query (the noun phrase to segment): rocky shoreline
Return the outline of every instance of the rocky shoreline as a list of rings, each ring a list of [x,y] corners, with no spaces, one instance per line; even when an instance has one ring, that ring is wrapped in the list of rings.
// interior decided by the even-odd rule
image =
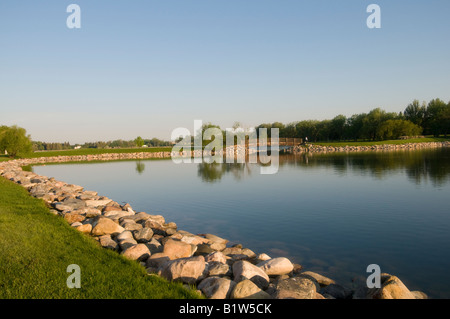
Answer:
[[[324,146],[309,144],[305,146],[299,145],[294,147],[292,150],[293,154],[300,153],[310,152],[314,153],[323,152],[321,153],[334,152],[357,152],[380,151],[388,151],[409,150],[432,149],[447,147],[450,147],[450,141],[446,141],[444,142],[432,142],[416,143],[394,144],[387,144],[367,146]]]
[[[153,158],[162,158],[170,156],[169,152],[155,153],[103,154],[100,155],[68,156],[13,160],[0,163],[0,175],[26,188],[33,197],[44,199],[53,214],[65,219],[72,227],[96,240],[101,247],[113,250],[127,258],[142,264],[150,275],[156,274],[172,281],[180,281],[189,285],[194,285],[199,292],[211,299],[411,299],[428,299],[425,293],[417,291],[410,291],[398,277],[387,274],[381,274],[381,288],[367,288],[365,282],[354,288],[345,287],[331,279],[314,272],[304,270],[302,266],[291,262],[288,258],[281,257],[273,258],[264,253],[256,253],[239,245],[228,246],[229,241],[212,234],[194,234],[178,229],[175,222],[167,222],[163,216],[134,211],[129,204],[122,205],[94,191],[85,190],[82,186],[74,185],[22,170],[22,166],[54,162]]]

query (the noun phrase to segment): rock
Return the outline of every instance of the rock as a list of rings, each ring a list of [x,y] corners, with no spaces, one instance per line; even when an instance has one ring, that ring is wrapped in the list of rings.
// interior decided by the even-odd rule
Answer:
[[[268,287],[269,283],[269,278],[267,274],[260,268],[254,265],[247,261],[237,261],[233,264],[232,268],[234,276],[234,281],[238,283],[239,282],[248,279],[252,281],[259,287],[264,290]]]
[[[168,280],[177,281],[181,281],[188,284],[194,284],[199,280],[203,279],[203,273],[205,269],[205,262],[203,256],[198,256],[194,257],[184,258],[173,260],[164,264],[158,272],[158,274]]]
[[[149,228],[143,228],[139,230],[134,232],[134,237],[138,243],[146,243],[150,241],[152,239],[153,235],[153,231]]]
[[[337,284],[330,284],[321,289],[320,292],[323,296],[328,295],[333,297],[336,299],[347,299],[351,298],[352,294],[352,292],[350,289]]]
[[[146,220],[150,220],[155,222],[161,225],[161,226],[165,224],[165,220],[163,216],[161,215],[151,215],[149,213]]]
[[[86,205],[85,201],[79,199],[73,198],[70,198],[63,200],[61,204],[65,206],[69,206],[73,209],[72,210],[78,209],[82,209],[86,207]]]
[[[197,287],[199,289],[200,289],[205,296],[210,299],[228,299],[230,296],[232,291],[236,284],[234,281],[228,279],[216,277],[210,277],[201,281]]]
[[[133,246],[126,249],[122,254],[125,257],[132,260],[143,261],[147,260],[150,256],[150,252],[148,248],[145,244],[138,244]]]
[[[428,299],[427,293],[426,295],[424,292],[418,291],[411,291],[411,292],[415,297],[417,299]]]
[[[41,184],[36,184],[38,185],[33,186],[29,191],[32,196],[35,197],[39,198],[42,197],[47,194],[48,190],[47,187]]]
[[[264,291],[253,282],[250,280],[246,279],[246,280],[241,281],[234,286],[234,288],[231,293],[230,298],[233,299],[271,299],[270,295]]]
[[[99,237],[99,242],[102,247],[105,248],[118,251],[117,250],[119,249],[119,246],[117,242],[112,239],[110,235],[104,235]]]
[[[124,230],[123,232],[118,235],[117,235],[116,239],[119,241],[127,240],[132,239],[134,239],[134,237],[131,231],[127,230]]]
[[[211,252],[213,253],[209,253],[206,257],[205,255],[205,261],[209,263],[212,262],[217,262],[225,264],[227,263],[227,259],[225,255],[223,253],[219,252]]]
[[[217,243],[226,245],[229,241],[227,240],[212,234],[203,234],[199,236],[201,236],[205,237],[207,239],[211,242],[213,243]]]
[[[135,222],[131,220],[127,220],[127,221],[122,223],[121,226],[125,228],[126,230],[133,231],[138,231],[143,229],[143,227],[142,225]]]
[[[231,276],[232,274],[231,268],[229,265],[218,262],[212,262],[207,265],[209,265],[208,270],[208,276]]]
[[[86,200],[85,202],[87,206],[96,208],[97,207],[105,206],[106,205],[112,201],[111,199],[105,199],[101,200]]]
[[[277,299],[314,299],[316,295],[316,287],[315,283],[311,280],[303,277],[294,277],[278,281],[275,287],[275,292],[273,297]]]
[[[98,209],[91,207],[87,207],[85,210],[85,216],[88,218],[93,218],[101,215],[101,211]]]
[[[108,217],[113,218],[118,220],[123,217],[126,216],[128,216],[133,213],[131,213],[127,211],[117,210],[119,211],[109,211],[105,213],[102,214],[106,217]]]
[[[309,271],[306,271],[299,274],[299,275],[307,278],[316,280],[321,287],[327,286],[331,284],[335,284],[336,282],[333,280],[317,273]]]
[[[291,263],[289,259],[282,257],[277,257],[279,258],[275,258],[264,261],[257,264],[256,266],[262,269],[266,274],[270,276],[277,275],[284,275],[289,273],[292,272],[293,268],[293,264]]]
[[[83,224],[85,225],[81,225],[75,228],[77,229],[77,230],[83,233],[90,234],[92,230],[92,225],[90,224]]]
[[[70,206],[61,204],[62,203],[55,203],[54,206],[55,209],[61,212],[69,212],[73,210],[74,209]]]
[[[256,256],[256,260],[259,262],[266,261],[273,258],[271,258],[271,257],[264,253],[260,254]]]
[[[64,219],[70,224],[72,224],[76,222],[81,222],[85,220],[85,216],[75,213],[68,213],[64,214]]]
[[[368,297],[372,299],[416,299],[416,297],[403,283],[398,277],[387,274],[381,274],[381,288],[372,288],[368,290]]]
[[[152,254],[158,253],[163,251],[163,247],[159,241],[154,238],[153,238],[148,242],[146,244]]]
[[[168,239],[164,245],[163,251],[169,258],[173,260],[173,259],[184,258],[192,256],[193,252],[195,251],[192,245],[184,242],[171,239]]]
[[[151,254],[151,256],[147,259],[146,264],[147,267],[159,269],[160,268],[166,263],[170,261],[170,258],[166,255],[163,253],[154,253],[156,254]]]
[[[124,230],[124,228],[120,226],[116,223],[108,218],[99,218],[99,219],[96,224],[93,228],[92,233],[94,236],[111,235],[116,235],[122,233]]]
[[[120,247],[122,250],[126,250],[131,247],[136,246],[138,244],[136,240],[133,238],[129,238],[127,239],[121,240],[119,243]]]

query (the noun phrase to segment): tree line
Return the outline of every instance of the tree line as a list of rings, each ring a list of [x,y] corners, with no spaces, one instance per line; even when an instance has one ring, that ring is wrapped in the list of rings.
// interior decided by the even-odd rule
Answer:
[[[308,141],[343,141],[372,140],[370,141],[397,139],[403,136],[412,137],[422,135],[432,135],[436,137],[442,135],[447,136],[450,132],[450,102],[446,103],[437,98],[432,100],[428,103],[415,100],[407,106],[403,112],[387,112],[380,108],[376,108],[367,113],[355,114],[349,117],[343,115],[339,115],[330,120],[307,120],[290,123],[286,125],[279,122],[258,125],[256,128],[279,128],[279,137],[300,138],[308,137]],[[270,135],[270,129],[267,134]]]

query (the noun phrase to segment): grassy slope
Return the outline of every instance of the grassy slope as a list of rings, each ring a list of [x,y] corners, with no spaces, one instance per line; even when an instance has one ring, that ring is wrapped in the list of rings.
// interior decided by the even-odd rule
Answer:
[[[102,248],[91,238],[71,228],[63,219],[51,214],[42,200],[33,198],[20,186],[0,177],[0,298],[94,298],[98,299],[115,298],[123,299],[164,298],[169,299],[196,298],[200,296],[193,291],[183,288],[181,284],[170,283],[160,277],[147,275],[145,269],[136,262],[128,260],[114,252]],[[81,289],[69,289],[66,284],[69,275],[66,271],[69,264],[78,264],[81,269]]]

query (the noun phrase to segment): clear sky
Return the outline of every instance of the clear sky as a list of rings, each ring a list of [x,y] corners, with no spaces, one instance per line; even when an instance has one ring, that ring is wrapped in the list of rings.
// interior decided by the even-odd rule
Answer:
[[[193,131],[193,120],[198,119],[228,128],[238,121],[248,126],[277,121],[285,123],[309,119],[330,119],[339,114],[349,115],[365,112],[377,107],[394,112],[402,111],[414,99],[429,101],[436,97],[450,101],[450,0],[374,0],[370,1],[356,0],[145,0],[113,1],[95,0],[45,1],[1,0],[0,5],[0,124],[25,127],[34,140],[79,143],[98,140],[133,139],[137,136],[169,139],[173,129],[183,126]],[[66,25],[67,5],[77,3],[81,9],[81,29],[69,29]],[[376,2],[381,8],[381,29],[368,29],[366,6]]]

